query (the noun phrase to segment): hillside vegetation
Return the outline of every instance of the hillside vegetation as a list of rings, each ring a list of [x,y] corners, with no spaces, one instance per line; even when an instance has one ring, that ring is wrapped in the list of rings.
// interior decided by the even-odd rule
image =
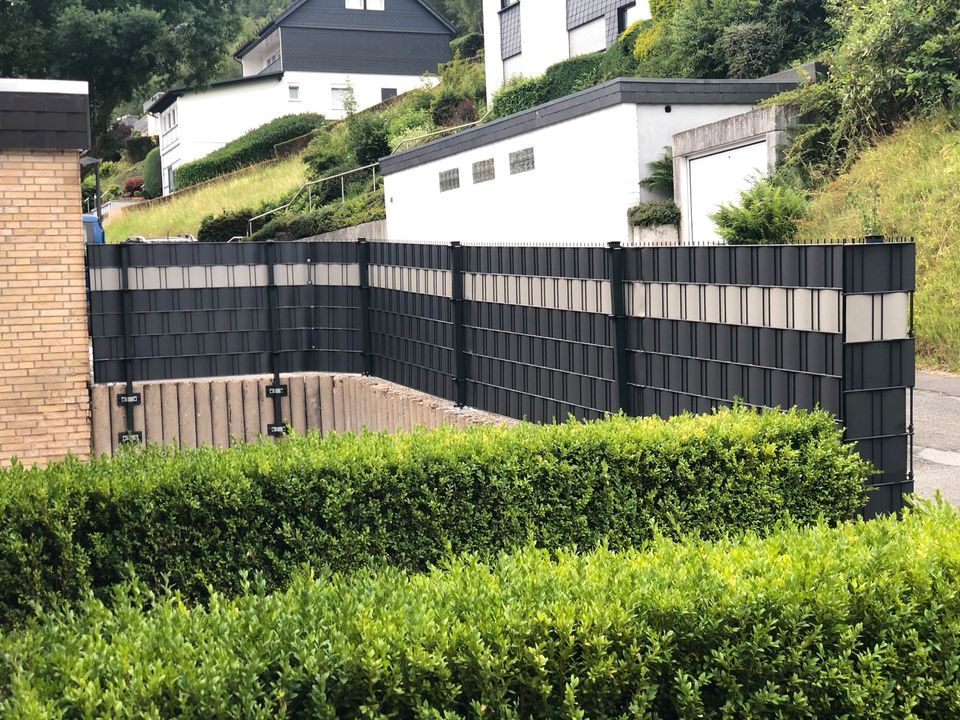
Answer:
[[[801,225],[802,239],[841,237],[859,234],[864,226],[875,223],[887,236],[914,235],[918,244],[916,315],[918,361],[925,366],[960,372],[960,118],[945,113],[908,124],[861,155],[850,171],[827,184],[812,198],[809,217]]]
[[[107,223],[105,227],[107,242],[120,242],[131,236],[138,235],[158,237],[182,234],[197,235],[203,218],[215,212],[229,212],[275,200],[280,204],[282,198],[296,191],[307,179],[307,169],[300,158],[293,158],[270,165],[258,166],[219,182],[212,183],[141,210],[130,211]]]

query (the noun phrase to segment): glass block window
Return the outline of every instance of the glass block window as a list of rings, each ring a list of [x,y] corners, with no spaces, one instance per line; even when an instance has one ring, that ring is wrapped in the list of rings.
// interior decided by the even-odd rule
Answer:
[[[444,192],[460,188],[459,169],[452,169],[440,172],[439,179],[440,191]]]
[[[535,157],[533,148],[527,148],[525,149],[510,153],[510,171],[512,175],[535,170]]]
[[[472,170],[474,184],[490,181],[495,179],[495,166],[493,158],[473,163]]]

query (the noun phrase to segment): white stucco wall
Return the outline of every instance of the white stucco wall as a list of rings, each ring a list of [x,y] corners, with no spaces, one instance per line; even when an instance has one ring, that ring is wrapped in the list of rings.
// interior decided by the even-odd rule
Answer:
[[[569,39],[566,24],[566,2],[555,0],[539,2],[520,2],[521,44],[522,52],[506,62],[509,75],[505,76],[504,60],[501,55],[500,19],[501,0],[483,0],[483,8],[485,47],[485,63],[488,103],[496,91],[512,76],[533,77],[542,74],[547,67],[569,57]]]
[[[161,135],[161,162],[165,194],[170,193],[168,169],[204,156],[251,130],[281,116],[309,112],[320,113],[330,120],[345,117],[344,109],[333,107],[333,88],[352,86],[359,110],[381,103],[383,88],[395,88],[399,94],[421,86],[425,81],[419,76],[286,72],[280,80],[272,79],[211,88],[202,92],[186,94],[175,102],[178,118],[178,126]],[[290,85],[299,87],[299,100],[290,100]]]
[[[627,242],[633,237],[626,220],[627,209],[641,200],[655,199],[653,195],[639,186],[640,180],[648,175],[648,163],[660,157],[676,132],[745,111],[744,106],[698,105],[673,106],[668,114],[662,106],[620,105],[384,176],[388,238],[395,241],[462,242],[596,243]],[[536,170],[510,175],[509,153],[534,147]],[[472,163],[492,158],[495,162],[496,179],[474,185]],[[458,168],[461,188],[442,193],[439,188],[439,172]]]

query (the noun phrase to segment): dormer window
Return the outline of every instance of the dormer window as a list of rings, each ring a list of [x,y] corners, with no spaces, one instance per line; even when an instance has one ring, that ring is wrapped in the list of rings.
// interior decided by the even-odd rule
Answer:
[[[345,8],[348,9],[384,11],[384,0],[345,0]]]

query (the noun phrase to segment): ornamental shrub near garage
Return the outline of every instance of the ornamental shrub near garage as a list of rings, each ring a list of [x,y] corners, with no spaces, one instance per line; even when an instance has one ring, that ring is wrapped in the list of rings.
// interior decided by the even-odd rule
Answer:
[[[447,552],[474,552],[486,557],[531,541],[541,548],[592,547],[605,539],[615,550],[643,544],[657,527],[674,537],[693,531],[708,539],[742,531],[766,532],[787,514],[804,524],[822,517],[832,523],[852,517],[862,505],[869,467],[841,438],[833,417],[825,413],[753,411],[739,407],[704,416],[632,419],[618,417],[596,422],[422,431],[396,434],[309,435],[222,449],[177,450],[154,448],[124,452],[116,460],[66,461],[41,469],[14,468],[0,471],[0,624],[19,623],[33,603],[74,602],[91,590],[101,595],[133,571],[148,588],[174,587],[188,598],[205,598],[211,588],[228,595],[240,591],[240,571],[260,574],[267,589],[282,588],[301,563],[347,572],[373,563],[420,571],[439,560]]]
[[[142,584],[117,593],[113,609],[92,598],[80,614],[56,613],[0,640],[0,710],[6,717],[191,718],[707,718],[952,718],[960,716],[960,524],[956,510],[944,505],[896,518],[803,528],[785,527],[764,538],[654,539],[643,549],[616,553],[605,547],[583,555],[527,547],[486,565],[475,555],[452,560],[424,575],[408,575],[390,568],[350,576],[300,575],[286,591],[266,596],[263,582],[233,600],[214,595],[206,607],[191,607],[178,594],[154,597]]]

